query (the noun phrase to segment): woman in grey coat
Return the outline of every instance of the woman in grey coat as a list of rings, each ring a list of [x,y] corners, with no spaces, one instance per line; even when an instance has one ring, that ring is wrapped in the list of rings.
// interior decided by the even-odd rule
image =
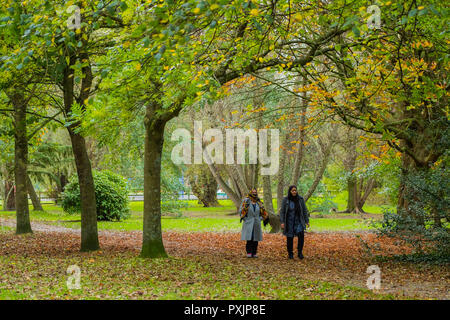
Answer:
[[[280,215],[281,228],[283,229],[283,233],[286,237],[287,241],[287,250],[289,259],[293,259],[293,239],[296,235],[298,238],[298,257],[301,259],[305,258],[302,253],[304,242],[304,232],[309,225],[309,214],[304,200],[302,196],[298,195],[296,186],[293,185],[289,187],[288,196],[283,198],[282,204],[280,208],[279,217]]]
[[[258,197],[256,188],[252,188],[252,189],[248,195],[244,200],[241,206],[239,211],[240,215],[240,220],[243,224],[241,234],[241,240],[247,240],[246,246],[247,258],[257,258],[257,253],[258,241],[262,241],[262,234],[261,221],[263,221],[265,226],[268,222],[268,214],[264,208],[262,203]]]

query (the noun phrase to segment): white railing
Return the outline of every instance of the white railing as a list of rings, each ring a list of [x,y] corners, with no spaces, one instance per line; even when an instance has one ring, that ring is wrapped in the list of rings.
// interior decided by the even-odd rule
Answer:
[[[130,194],[128,197],[130,202],[131,201],[142,201],[145,199],[144,198],[143,194]],[[196,200],[198,199],[195,195],[191,194],[180,194],[178,198],[180,200]],[[223,192],[218,192],[217,195],[217,199],[220,200],[227,200],[228,196]],[[41,197],[40,200],[42,202],[51,202],[55,200],[53,198],[45,197]]]

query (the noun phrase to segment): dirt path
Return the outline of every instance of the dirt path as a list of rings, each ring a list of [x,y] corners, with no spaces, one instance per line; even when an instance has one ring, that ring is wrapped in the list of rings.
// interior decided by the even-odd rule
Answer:
[[[259,245],[258,259],[245,259],[245,243],[241,241],[239,233],[208,233],[164,232],[163,239],[166,250],[170,256],[196,258],[199,262],[214,261],[220,266],[228,264],[247,265],[251,268],[259,268],[275,270],[284,274],[288,277],[295,273],[308,280],[321,280],[339,284],[366,288],[366,281],[369,276],[366,272],[369,265],[377,265],[381,271],[381,288],[378,292],[395,294],[402,297],[450,299],[450,267],[389,261],[382,262],[374,260],[371,255],[381,254],[385,256],[409,252],[408,248],[403,247],[393,239],[377,238],[375,234],[368,232],[327,232],[321,233],[309,232],[305,237],[304,260],[288,260],[286,256],[285,239],[281,234],[264,234],[264,239]],[[71,254],[75,255],[79,254],[80,230],[45,224],[38,222],[31,222],[34,233],[28,241],[34,242],[24,246],[20,239],[12,234],[2,235],[0,251],[1,255],[10,254],[27,255],[31,254],[54,255],[64,257]],[[114,255],[121,252],[130,252],[139,253],[143,234],[137,231],[128,232],[118,231],[100,231],[99,235],[102,253]],[[10,219],[0,219],[1,226],[15,227],[15,221]],[[362,244],[364,242],[371,247],[372,252],[367,251]],[[37,253],[36,246],[40,246]]]
[[[31,224],[32,230],[35,232],[49,232],[70,233],[77,234],[81,231],[74,229],[48,224],[37,222],[32,221]],[[0,218],[0,226],[11,227],[9,228],[14,228],[16,227],[16,223],[15,219],[4,219]]]

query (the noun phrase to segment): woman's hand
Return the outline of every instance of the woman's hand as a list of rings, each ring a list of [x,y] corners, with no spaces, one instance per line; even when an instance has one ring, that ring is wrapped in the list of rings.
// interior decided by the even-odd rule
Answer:
[[[281,223],[281,229],[284,229],[285,226],[284,223]]]

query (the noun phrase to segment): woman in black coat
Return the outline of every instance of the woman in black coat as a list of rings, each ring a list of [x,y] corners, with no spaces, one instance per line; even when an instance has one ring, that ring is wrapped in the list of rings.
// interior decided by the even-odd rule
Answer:
[[[298,194],[296,186],[293,185],[289,187],[288,196],[283,198],[279,213],[281,225],[283,232],[287,239],[287,250],[289,259],[293,259],[293,239],[296,235],[298,238],[298,257],[301,259],[305,258],[302,253],[304,242],[304,232],[309,225],[309,213],[306,207],[303,197]]]

